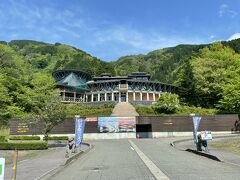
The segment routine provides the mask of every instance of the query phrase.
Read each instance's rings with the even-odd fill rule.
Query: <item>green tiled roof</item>
[[[68,87],[72,89],[75,89],[77,91],[84,91],[88,90],[86,84],[86,80],[84,79],[79,78],[79,77],[72,72],[72,73],[69,74],[69,75],[57,82],[57,85],[62,86]]]

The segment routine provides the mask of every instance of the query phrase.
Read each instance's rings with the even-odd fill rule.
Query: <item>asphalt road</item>
[[[94,141],[90,142],[96,147],[92,151],[75,161],[53,177],[50,179],[59,180],[70,180],[74,179],[89,180],[128,180],[155,179],[155,176],[150,172],[151,167],[156,166],[155,169],[160,171],[170,179],[198,180],[199,179],[224,179],[229,180],[240,179],[240,167],[215,161],[187,152],[178,150],[168,144],[175,139],[167,138],[163,138],[159,139],[148,139],[116,140],[104,140]]]

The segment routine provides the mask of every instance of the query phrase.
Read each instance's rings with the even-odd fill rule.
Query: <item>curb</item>
[[[87,146],[88,146],[88,148],[82,151],[80,151],[75,154],[69,158],[62,164],[50,170],[44,174],[34,180],[40,180],[49,179],[53,176],[57,174],[58,172],[62,170],[73,162],[73,161],[87,153],[92,149],[93,149],[94,146],[88,143],[81,143],[83,144]]]
[[[68,158],[64,164],[64,166],[68,165],[70,163],[74,160],[78,158],[82,155],[90,151],[93,147],[93,145],[86,143],[81,143],[88,146],[88,147],[90,147],[85,150],[79,152]]]

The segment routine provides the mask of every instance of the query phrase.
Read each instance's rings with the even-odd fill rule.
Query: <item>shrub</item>
[[[48,149],[48,145],[47,142],[0,142],[0,150],[16,150],[14,149],[21,150],[41,150]]]
[[[175,113],[170,114],[160,113],[156,112],[158,111],[154,111],[154,106],[146,106],[140,105],[136,107],[136,109],[140,116],[165,116],[170,115],[174,116],[183,115],[188,116],[192,113],[196,114],[197,115],[214,115],[218,113],[219,112],[215,109],[209,109],[198,107],[191,106],[193,107],[185,106],[178,106]]]
[[[68,140],[68,136],[50,136],[49,135],[48,140]]]
[[[185,106],[179,106],[177,109],[177,110],[176,114],[181,115],[188,115],[192,113],[196,114],[197,115],[215,115],[218,111],[215,109],[209,109],[198,107],[191,106],[193,107]]]
[[[110,116],[112,112],[114,106],[110,104],[98,104],[92,105],[86,104],[82,105],[76,104],[66,104],[67,116],[69,117],[73,117],[77,114],[79,114],[83,117],[106,116]]]
[[[153,108],[153,106],[141,105],[137,105],[136,107],[136,111],[140,114],[138,115],[145,116],[155,116],[156,114]]]
[[[153,106],[155,111],[158,113],[170,114],[174,114],[176,111],[179,104],[179,99],[178,95],[174,94],[162,94],[159,99],[158,99],[156,104]]]
[[[5,136],[0,136],[0,142],[5,142],[6,141]]]
[[[9,140],[40,140],[40,137],[38,136],[11,136],[10,135]]]

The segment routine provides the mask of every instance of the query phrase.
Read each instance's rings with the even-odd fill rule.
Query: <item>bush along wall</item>
[[[5,142],[6,140],[5,136],[0,136],[0,142]]]
[[[40,136],[11,136],[10,135],[9,140],[40,140]]]
[[[49,135],[48,140],[68,140],[68,136],[50,136]]]
[[[19,150],[41,150],[48,149],[48,143],[46,142],[0,142],[0,150],[16,150],[14,149]]]

